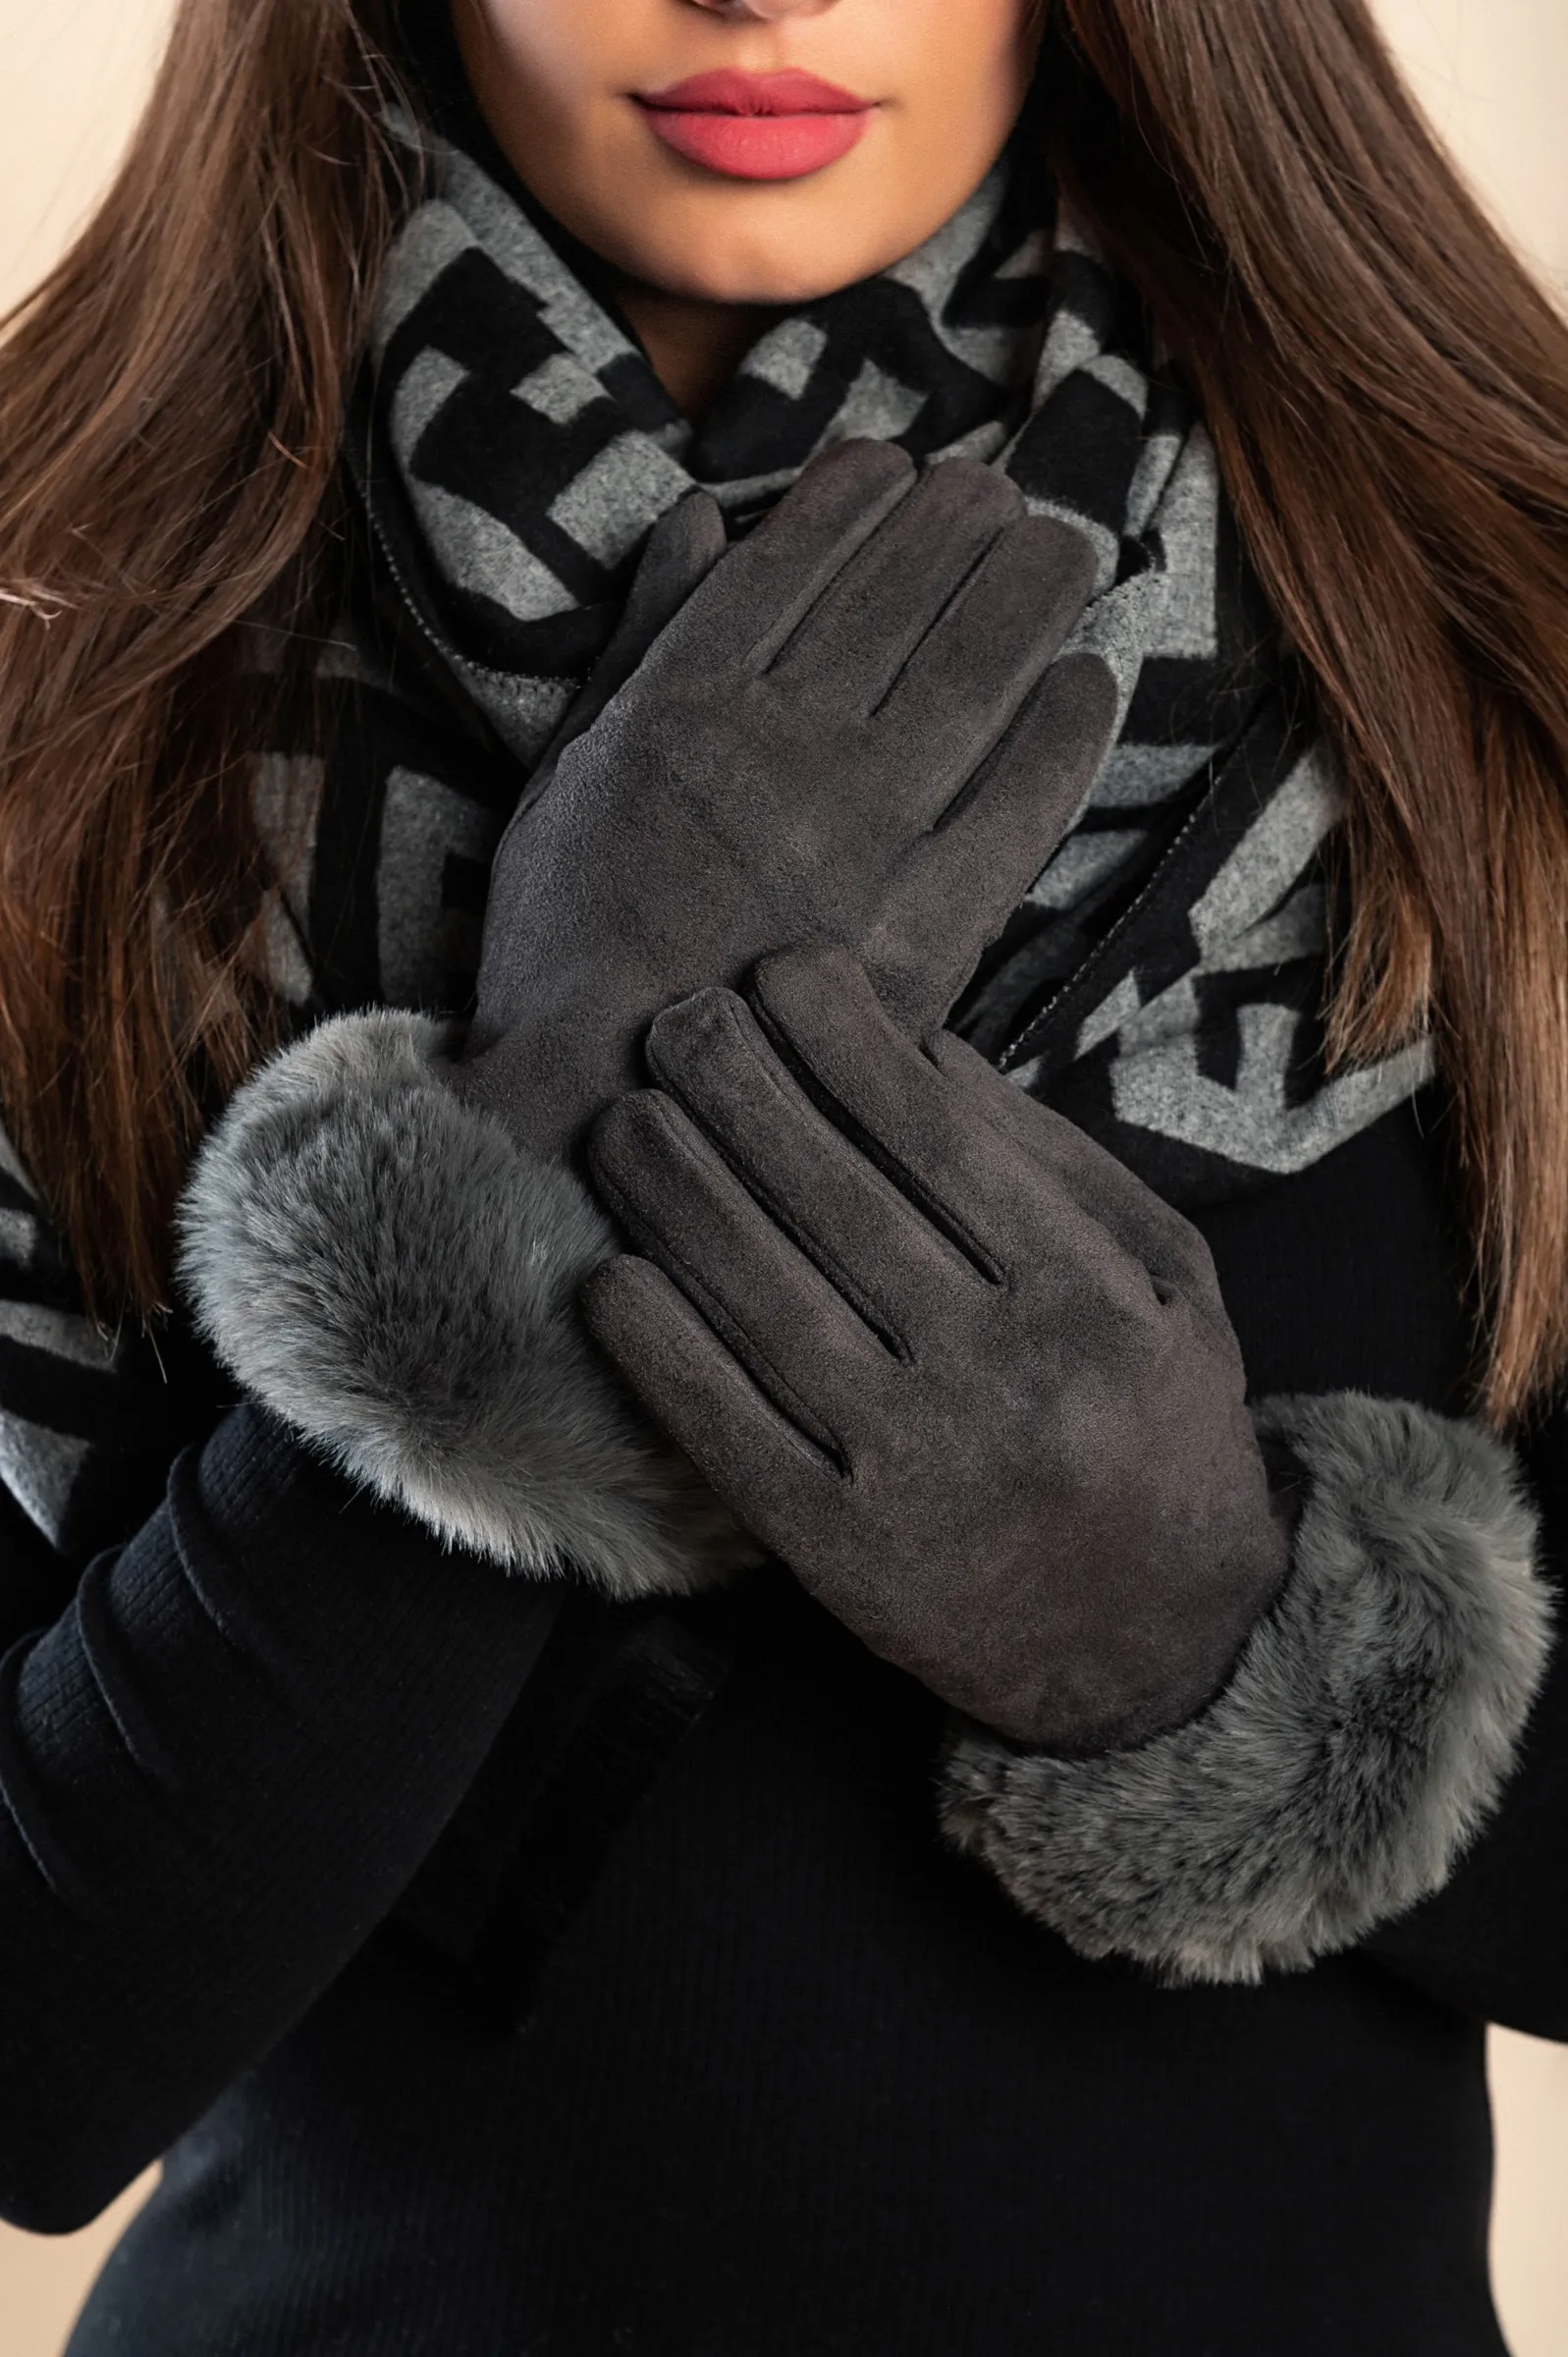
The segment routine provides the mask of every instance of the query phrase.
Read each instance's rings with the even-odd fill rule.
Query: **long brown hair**
[[[1348,785],[1349,923],[1337,957],[1330,1038],[1338,1057],[1369,1056],[1433,1026],[1454,1107],[1486,1339],[1480,1397],[1505,1422],[1561,1380],[1568,1356],[1568,330],[1471,199],[1412,104],[1360,0],[1050,0],[1040,88],[1054,166],[1129,274],[1201,395],[1254,559],[1314,678]],[[0,1100],[99,1302],[160,1300],[171,1210],[202,1109],[242,1075],[273,1019],[246,948],[265,887],[234,720],[233,644],[247,612],[302,636],[333,573],[335,452],[367,295],[402,200],[376,130],[385,30],[372,0],[186,0],[139,139],[103,209],[0,349]]]
[[[386,77],[377,26],[362,0],[182,0],[155,92],[112,192],[75,247],[16,317],[0,353],[0,1102],[19,1150],[52,1209],[99,1315],[159,1307],[167,1278],[172,1212],[204,1111],[242,1078],[277,1022],[254,938],[269,880],[252,819],[241,626],[264,615],[281,696],[297,690],[291,661],[330,607],[344,389],[363,331],[367,294],[397,212],[399,181],[380,127]]]

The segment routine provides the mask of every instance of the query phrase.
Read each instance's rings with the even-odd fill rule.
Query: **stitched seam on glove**
[[[803,1093],[836,1128],[984,1283],[1000,1290],[1014,1290],[1016,1277],[1003,1258],[910,1168],[902,1158],[863,1124],[836,1087],[785,1029],[771,1017],[765,998],[758,994],[754,1010],[759,1023],[784,1066],[793,1074]]]
[[[822,1416],[805,1399],[784,1372],[775,1355],[769,1352],[720,1299],[698,1266],[672,1236],[660,1238],[660,1256],[679,1273],[680,1289],[735,1359],[743,1374],[755,1382],[748,1360],[765,1373],[774,1393],[758,1383],[758,1391],[779,1413],[782,1428],[815,1459],[825,1459],[839,1478],[851,1471],[848,1451]],[[599,1194],[629,1234],[636,1235],[640,1225],[628,1199],[606,1173],[596,1178]]]
[[[727,1166],[756,1198],[770,1218],[854,1310],[894,1357],[907,1364],[914,1358],[913,1344],[890,1303],[861,1281],[823,1232],[823,1222],[809,1223],[771,1178],[759,1156],[748,1151],[748,1124],[742,1123],[732,1136],[727,1134],[719,1151]],[[777,1102],[784,1098],[776,1073],[757,1053],[754,1042],[731,1008],[725,1010],[730,1033],[760,1080]],[[650,1044],[650,1063],[657,1078],[702,1130],[703,1114],[681,1087],[678,1074],[669,1073],[657,1056],[658,1025]],[[907,1200],[879,1166],[872,1165],[879,1182],[889,1190],[889,1211],[904,1211]],[[955,1250],[942,1229],[932,1228],[940,1242]]]

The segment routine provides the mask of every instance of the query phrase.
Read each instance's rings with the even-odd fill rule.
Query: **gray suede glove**
[[[1018,489],[993,468],[954,460],[918,475],[907,456],[884,444],[847,443],[826,454],[748,539],[722,559],[723,521],[704,494],[685,501],[655,532],[622,634],[568,730],[598,714],[551,758],[507,832],[494,864],[475,1016],[455,1085],[502,1119],[517,1141],[547,1156],[568,1150],[597,1112],[643,1077],[639,1046],[654,1014],[687,991],[715,982],[738,984],[765,954],[819,936],[853,947],[898,1021],[917,1031],[940,1019],[1046,860],[1087,792],[1115,723],[1114,684],[1098,656],[1059,653],[1088,597],[1094,565],[1086,539],[1062,524],[1029,517]]]
[[[1132,1744],[1184,1721],[1215,1695],[1283,1577],[1289,1549],[1245,1403],[1243,1369],[1204,1242],[1190,1226],[1072,1125],[1022,1095],[950,1035],[916,1046],[890,1017],[852,957],[831,947],[775,958],[756,975],[751,1004],[709,988],[660,1016],[647,1046],[658,1088],[625,1097],[599,1122],[589,1152],[594,1183],[642,1252],[597,1270],[582,1296],[589,1328],[657,1418],[747,1526],[862,1640],[967,1713],[1021,1743],[1075,1753]]]

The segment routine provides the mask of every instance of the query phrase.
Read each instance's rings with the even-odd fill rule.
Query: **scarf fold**
[[[1170,1199],[1194,1206],[1311,1164],[1411,1094],[1431,1073],[1426,1047],[1330,1078],[1323,1067],[1326,845],[1339,815],[1336,783],[1306,722],[1311,700],[1245,559],[1209,437],[1177,374],[1153,352],[1140,302],[1012,156],[925,247],[878,277],[790,311],[765,332],[700,424],[682,418],[583,257],[529,203],[450,140],[430,140],[430,188],[390,256],[351,449],[371,530],[370,594],[331,660],[359,679],[356,750],[331,764],[306,885],[311,1002],[461,1005],[471,984],[488,857],[521,783],[609,636],[647,531],[695,483],[710,490],[738,533],[788,488],[815,451],[853,434],[896,441],[920,462],[964,455],[1006,468],[1033,510],[1074,522],[1095,545],[1099,583],[1080,634],[1107,656],[1122,694],[1118,738],[1072,827],[960,1002],[952,1022],[1022,1084],[1077,1119]],[[343,957],[345,897],[373,920],[376,954]],[[358,796],[360,857],[345,856],[343,803]],[[322,863],[337,848],[337,903],[323,892]],[[337,925],[338,955],[321,959],[323,925]]]

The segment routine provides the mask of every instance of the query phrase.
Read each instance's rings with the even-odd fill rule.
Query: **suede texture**
[[[897,1020],[914,1034],[940,1020],[1077,813],[1114,731],[1117,692],[1100,656],[1062,650],[1093,587],[1093,553],[1081,532],[1028,514],[1019,490],[996,469],[956,459],[920,472],[898,449],[855,441],[827,452],[748,538],[717,561],[724,525],[706,495],[691,496],[654,532],[624,628],[579,711],[509,828],[494,864],[474,1022],[455,1082],[537,1154],[569,1152],[597,1112],[645,1078],[640,1043],[659,1010],[703,985],[740,985],[763,956],[820,937],[854,949]]]
[[[975,1719],[1016,1741],[1073,1756],[1133,1744],[1185,1722],[1215,1696],[1284,1579],[1290,1544],[1246,1406],[1242,1362],[1204,1243],[1192,1227],[1069,1124],[1019,1093],[961,1043],[938,1033],[921,1049],[892,1019],[853,958],[831,947],[784,955],[758,971],[750,1005],[729,991],[706,989],[659,1017],[647,1049],[660,1087],[626,1096],[598,1123],[589,1153],[594,1184],[640,1249],[595,1271],[582,1296],[589,1328],[656,1416],[739,1516],[860,1639]]]

